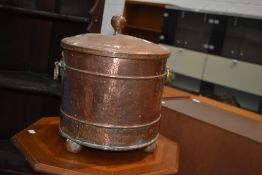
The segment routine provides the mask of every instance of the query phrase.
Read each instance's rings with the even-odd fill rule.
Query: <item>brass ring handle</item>
[[[111,20],[111,24],[115,31],[114,30],[114,35],[122,33],[123,28],[126,26],[126,20],[124,16],[122,15],[115,15],[117,16],[113,16]]]
[[[61,52],[62,57],[60,61],[55,61],[54,66],[55,64],[54,69],[54,73],[53,78],[54,80],[58,80],[59,76],[62,76],[63,78],[63,73],[65,68],[64,55],[63,51],[62,54]]]
[[[173,73],[167,65],[166,70],[166,74],[164,80],[164,84],[168,85],[169,84],[175,79],[175,75],[174,72]]]

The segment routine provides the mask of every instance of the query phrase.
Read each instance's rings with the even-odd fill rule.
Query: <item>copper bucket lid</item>
[[[114,16],[111,21],[111,23],[115,30],[115,35],[107,35],[97,34],[91,33],[78,35],[71,37],[64,38],[61,42],[62,48],[74,51],[101,56],[112,57],[124,58],[129,59],[160,59],[167,58],[170,54],[169,50],[161,46],[145,40],[131,36],[125,35],[120,34],[120,33],[126,22],[123,16]]]

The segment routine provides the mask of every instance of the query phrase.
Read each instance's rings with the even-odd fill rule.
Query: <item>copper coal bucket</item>
[[[63,82],[63,93],[62,97],[60,131],[61,135],[67,138],[66,145],[67,149],[72,152],[78,152],[82,146],[105,150],[122,151],[148,147],[154,145],[158,137],[158,128],[161,115],[161,99],[163,88],[163,79],[165,74],[166,60],[170,53],[167,49],[147,41],[130,36],[119,34],[109,36],[98,34],[84,34],[71,37],[64,38],[61,43],[63,49],[63,59],[59,64],[63,69],[62,84]],[[122,16],[112,18],[114,26],[117,34],[125,22]]]

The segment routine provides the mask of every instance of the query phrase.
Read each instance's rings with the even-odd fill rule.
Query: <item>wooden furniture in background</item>
[[[214,13],[200,10],[198,11],[181,7],[167,5],[164,12],[163,29],[161,35],[161,39],[160,43],[168,47],[172,52],[171,57],[166,61],[171,71],[175,72],[176,78],[171,84],[172,86],[219,100],[228,103],[259,113],[262,111],[262,79],[260,75],[262,74],[262,51],[260,45],[262,41],[262,20],[236,14],[218,13]]]
[[[85,147],[81,152],[77,154],[68,152],[65,147],[64,142],[65,139],[58,133],[59,117],[47,117],[41,119],[17,134],[12,138],[13,142],[24,155],[31,165],[36,171],[54,174],[83,175],[95,175],[99,174],[108,175],[114,174],[115,175],[135,175],[139,174],[150,175],[163,175],[176,174],[178,170],[178,147],[176,143],[163,136],[160,136],[158,142],[158,146],[154,153],[146,153],[141,149],[132,151],[118,152],[103,151]]]
[[[127,22],[127,26],[124,29],[123,33],[129,35],[134,36],[148,40],[155,43],[159,43],[160,39],[159,38],[162,31],[163,20],[164,6],[163,4],[154,3],[136,2],[138,1],[127,0],[125,5],[125,9],[124,14],[126,18]]]
[[[192,174],[210,175],[233,174],[244,175],[248,174],[257,175],[262,173],[262,168],[261,164],[262,158],[262,123],[256,119],[252,118],[246,113],[240,113],[243,111],[232,111],[223,109],[217,104],[210,101],[200,101],[195,97],[191,98],[177,98],[164,100],[164,103],[162,109],[162,116],[161,120],[160,133],[177,142],[180,148],[180,165],[179,174],[183,175]]]
[[[195,99],[200,102],[214,107],[219,109],[223,110],[237,114],[241,117],[253,119],[258,121],[262,121],[262,115],[234,106],[217,101],[203,96],[190,93],[189,93],[185,91],[174,88],[173,87],[165,86],[164,89],[163,93],[163,97],[164,99],[173,98],[188,98]]]
[[[174,88],[167,86],[165,86],[163,92],[163,98],[190,98],[190,97],[194,95],[192,94],[187,92]]]
[[[104,5],[104,0],[92,0],[88,1],[78,0],[73,1],[69,0],[51,0],[47,1],[43,0],[11,0],[13,1],[0,0],[0,20],[2,24],[0,30],[0,36],[1,40],[0,47],[0,94],[1,98],[0,103],[0,110],[1,114],[0,123],[0,139],[5,139],[9,138],[17,132],[45,115],[55,115],[59,114],[60,97],[60,90],[56,81],[52,80],[54,66],[54,62],[61,59],[60,41],[62,38],[82,33],[93,32],[99,32],[101,27]]]
[[[191,97],[194,98],[198,100],[203,103],[208,104],[220,109],[224,109],[223,110],[238,114],[242,117],[244,117],[256,120],[262,122],[262,115],[257,113],[246,110],[238,107],[223,103],[206,97],[202,96],[195,96]]]

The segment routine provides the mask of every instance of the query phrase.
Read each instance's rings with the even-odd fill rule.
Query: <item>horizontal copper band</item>
[[[124,79],[149,79],[160,78],[166,75],[166,73],[161,74],[152,76],[130,76],[116,75],[108,74],[100,73],[84,70],[71,67],[67,65],[65,65],[65,69],[68,69],[79,72],[86,74],[98,76],[113,78]]]
[[[100,145],[96,144],[86,141],[82,141],[74,138],[70,136],[64,132],[63,132],[61,128],[59,128],[59,131],[62,136],[75,142],[81,145],[97,149],[105,150],[118,151],[123,151],[136,149],[145,147],[157,142],[158,138],[159,138],[159,134],[156,135],[156,137],[148,142],[140,144],[134,145],[125,146],[107,145]]]
[[[60,111],[65,117],[66,115],[66,117],[79,122],[87,125],[93,125],[93,126],[106,128],[113,129],[127,129],[140,128],[149,126],[154,124],[158,122],[161,118],[161,113],[157,119],[149,123],[138,125],[123,126],[117,125],[113,125],[97,123],[90,122],[79,119],[76,118],[68,114],[63,111],[62,107],[60,107]]]

